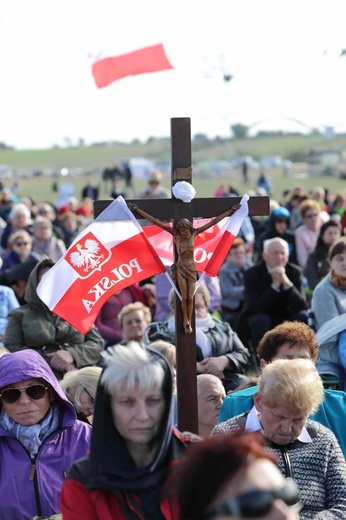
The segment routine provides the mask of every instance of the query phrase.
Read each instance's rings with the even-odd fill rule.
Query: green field
[[[97,146],[62,149],[20,151],[12,150],[0,150],[0,164],[7,165],[15,172],[32,171],[41,171],[46,174],[39,177],[7,179],[4,184],[11,186],[16,182],[18,185],[16,193],[19,197],[30,195],[39,200],[48,200],[54,202],[58,195],[52,190],[53,182],[73,184],[78,199],[87,178],[101,185],[101,198],[109,198],[111,186],[102,184],[100,173],[104,168],[133,157],[145,157],[153,161],[170,161],[170,139],[151,139],[145,144],[137,143],[127,144],[117,143]],[[193,183],[199,197],[212,196],[214,192],[221,182],[235,185],[240,193],[255,189],[258,170],[250,170],[250,181],[248,185],[243,185],[240,171],[235,169],[212,175],[208,170],[209,164],[216,161],[227,160],[239,156],[248,155],[257,160],[265,156],[278,155],[285,159],[304,162],[311,151],[318,153],[328,151],[346,151],[346,135],[341,135],[328,141],[319,135],[287,135],[289,136],[260,137],[244,139],[236,139],[192,140],[192,160],[194,167]],[[300,164],[285,178],[280,168],[267,171],[273,185],[273,197],[279,200],[283,191],[301,183],[307,191],[318,185],[328,188],[333,193],[345,187],[345,182],[337,176],[311,176],[311,169],[306,165]],[[62,167],[83,169],[84,174],[65,177],[48,175],[54,171],[58,172]],[[135,191],[140,191],[144,186],[144,181],[139,179],[135,181]],[[169,173],[162,182],[166,187],[170,187]]]

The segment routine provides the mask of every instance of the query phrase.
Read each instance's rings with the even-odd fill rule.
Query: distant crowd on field
[[[44,274],[62,258],[74,240],[93,220],[93,201],[99,199],[99,187],[87,182],[78,199],[71,197],[61,206],[27,197],[21,199],[3,187],[0,198],[0,458],[0,520],[59,518],[174,520],[232,518],[287,519],[346,518],[346,436],[344,426],[346,405],[346,190],[332,194],[320,186],[309,192],[295,185],[277,200],[270,198],[270,216],[246,217],[216,277],[204,276],[195,293],[195,314],[198,432],[184,432],[179,428],[176,377],[175,294],[164,273],[119,291],[106,301],[90,330],[84,335],[54,313],[40,300],[36,290]],[[169,197],[160,172],[152,172],[142,193],[135,190],[132,177],[114,175],[109,200],[119,195],[150,199]],[[235,185],[221,185],[211,197],[243,196]],[[264,175],[249,196],[271,196],[272,190]]]

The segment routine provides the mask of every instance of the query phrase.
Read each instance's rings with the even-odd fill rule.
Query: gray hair
[[[36,230],[41,226],[50,227],[48,228],[52,229],[52,224],[51,220],[43,216],[39,215],[34,219],[34,230]]]
[[[164,379],[165,373],[163,366],[159,360],[159,354],[157,360],[151,357],[148,350],[144,349],[140,344],[132,340],[125,345],[117,344],[101,354],[106,363],[106,367],[101,377],[101,381],[109,395],[114,394],[121,386],[125,385],[129,389],[133,389],[137,384],[140,390],[153,386],[162,387]]]
[[[273,237],[275,238],[268,239],[263,242],[263,252],[267,254],[272,244],[276,244],[277,243],[282,245],[285,249],[288,255],[289,253],[289,246],[287,241],[279,237]]]
[[[16,203],[18,204],[14,205],[10,213],[9,218],[10,220],[14,217],[19,214],[21,214],[25,215],[28,221],[31,222],[31,214],[30,210],[26,204],[22,203]]]
[[[66,396],[74,405],[79,412],[82,407],[80,399],[82,392],[86,389],[89,393],[97,391],[98,382],[102,372],[102,368],[91,366],[75,370],[65,373],[63,380],[59,382]]]

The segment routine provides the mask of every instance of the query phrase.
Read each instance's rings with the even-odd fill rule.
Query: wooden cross
[[[195,315],[193,311],[192,323],[193,333],[187,336],[184,332],[180,301],[176,295],[175,308],[175,323],[177,367],[178,425],[180,430],[198,433],[196,353]],[[135,204],[144,211],[163,221],[173,219],[174,226],[181,218],[188,218],[191,222],[195,218],[209,218],[214,217],[230,209],[232,205],[239,203],[242,197],[210,198],[195,198],[189,204],[175,198],[173,194],[171,199],[143,199],[127,201]],[[171,186],[180,181],[186,181],[192,184],[191,161],[191,141],[190,118],[172,118],[171,123]],[[269,197],[250,197],[248,202],[249,210],[249,215],[269,215]],[[94,217],[98,216],[112,201],[108,200],[96,200],[94,204]],[[143,218],[134,212],[137,219]],[[177,254],[175,249],[175,259]]]

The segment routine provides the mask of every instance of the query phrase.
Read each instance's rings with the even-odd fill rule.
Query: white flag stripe
[[[114,201],[88,226],[77,236],[70,246],[64,256],[67,256],[75,244],[83,240],[83,238],[89,231],[92,225],[92,232],[99,241],[104,244],[107,249],[110,249],[122,242],[137,235],[142,230],[132,213],[128,208],[123,198],[119,197]],[[59,272],[64,283],[57,286],[54,277],[47,276],[44,281],[45,289],[45,294],[50,294],[50,307],[55,307],[61,299],[66,291],[66,285],[71,285],[78,279],[78,275],[68,262],[62,256],[56,264],[59,265]],[[105,242],[105,237],[113,237],[117,239]],[[38,286],[37,292],[40,297],[40,286]]]
[[[244,194],[240,202],[241,206],[232,217],[227,217],[220,222],[222,223],[225,219],[225,224],[221,229],[221,231],[225,231],[227,229],[231,231],[236,237],[239,231],[244,219],[248,216],[248,204],[249,196],[246,194]]]

